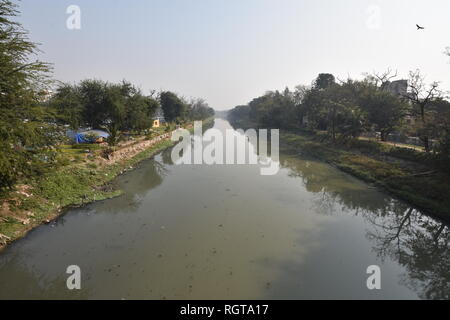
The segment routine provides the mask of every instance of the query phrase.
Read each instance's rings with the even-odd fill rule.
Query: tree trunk
[[[332,118],[332,139],[334,143],[336,137],[335,130],[336,114],[336,109],[337,108],[333,107]]]
[[[423,139],[425,149],[426,153],[429,153],[430,151],[429,138],[428,136],[424,136]]]
[[[425,111],[425,105],[421,105],[420,108],[422,124],[425,131],[426,130],[426,126]],[[429,153],[430,151],[429,138],[427,134],[423,137],[424,146],[426,153]]]

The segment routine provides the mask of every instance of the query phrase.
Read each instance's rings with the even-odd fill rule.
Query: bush
[[[98,167],[99,166],[95,163],[92,162],[87,165],[87,166],[92,169],[97,169]]]
[[[65,156],[66,155],[62,155],[57,158],[57,164],[61,166],[66,166],[70,164],[70,160],[69,157]]]
[[[114,153],[114,149],[109,147],[102,150],[101,155],[104,158],[108,160],[109,160],[111,155]]]
[[[445,172],[450,173],[450,127],[448,127],[444,129],[440,138],[438,144],[435,149],[437,153],[437,160],[439,167],[445,171]]]

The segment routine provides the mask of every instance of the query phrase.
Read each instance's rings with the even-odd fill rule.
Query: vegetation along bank
[[[246,105],[237,106],[228,113],[228,119],[236,128],[276,128],[281,130],[281,145],[285,150],[296,154],[307,153],[327,162],[336,167],[380,188],[426,212],[450,222],[450,102],[445,99],[438,87],[438,83],[426,84],[419,70],[411,72],[408,80],[390,81],[394,76],[388,71],[381,74],[368,75],[362,80],[337,81],[332,74],[321,74],[313,81],[311,86],[297,86],[294,91],[287,89],[283,92],[271,91],[254,99]]]
[[[8,193],[8,199],[4,199],[1,209],[0,234],[0,249],[5,247],[9,243],[24,236],[28,231],[44,223],[49,223],[70,208],[80,206],[92,202],[106,199],[120,195],[122,191],[113,189],[110,183],[117,176],[133,168],[136,164],[174,145],[170,138],[171,132],[167,132],[164,127],[148,136],[140,136],[126,142],[121,142],[115,147],[114,151],[110,151],[107,144],[99,145],[93,144],[87,145],[68,145],[60,146],[60,152],[64,154],[67,164],[59,167],[55,170],[29,180],[27,184],[19,184],[13,192]],[[192,131],[194,125],[190,122],[182,126]],[[205,126],[213,122],[213,117],[203,121]]]

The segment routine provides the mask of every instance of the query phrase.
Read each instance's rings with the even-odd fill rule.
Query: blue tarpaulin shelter
[[[79,144],[82,143],[93,143],[97,142],[100,138],[106,139],[110,136],[107,132],[100,130],[85,130],[87,131],[78,132],[70,131],[66,134],[73,139],[75,143]]]

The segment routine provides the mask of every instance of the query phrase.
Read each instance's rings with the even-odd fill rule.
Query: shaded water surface
[[[169,150],[141,163],[135,170],[116,179],[115,184],[124,191],[123,196],[70,211],[54,223],[38,228],[0,254],[0,298],[42,298],[131,299],[274,299],[329,298],[389,299],[398,298],[414,299],[421,298],[448,299],[450,275],[449,228],[445,225],[321,162],[301,155],[280,154],[282,169],[274,176],[261,176],[258,166],[241,165],[237,166],[177,165],[171,163]],[[82,290],[69,292],[66,287],[66,267],[77,264],[82,269]],[[366,270],[369,265],[378,265],[381,269],[381,290],[368,291]],[[227,121],[216,119],[215,128],[230,128]]]

